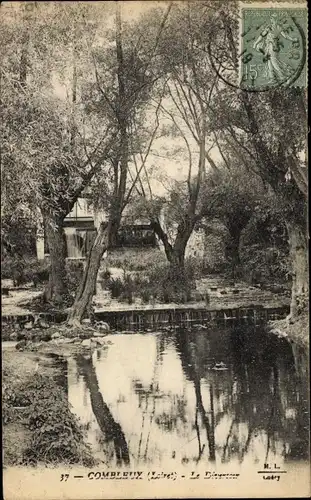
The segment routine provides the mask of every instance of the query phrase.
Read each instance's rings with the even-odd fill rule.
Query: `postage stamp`
[[[276,87],[289,87],[293,86],[306,87],[307,69],[307,44],[306,40],[308,19],[307,8],[274,8],[250,7],[246,6],[241,8],[241,41],[240,64],[240,86],[245,89],[254,90],[266,90]]]

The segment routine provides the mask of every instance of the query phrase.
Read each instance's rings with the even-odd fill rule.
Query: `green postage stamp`
[[[307,34],[308,14],[306,8],[299,8],[299,4],[291,8],[278,7],[274,8],[254,7],[243,6],[241,10],[241,24],[240,81],[241,88],[258,91],[278,87],[289,87],[293,86],[306,87],[307,69]]]

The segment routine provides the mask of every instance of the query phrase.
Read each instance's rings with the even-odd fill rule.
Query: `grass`
[[[67,397],[55,379],[59,373],[57,368],[47,362],[40,364],[43,358],[32,352],[21,352],[3,349],[3,410],[2,414],[3,424],[3,454],[4,466],[19,465],[24,465],[78,464],[88,466],[95,465],[89,447],[85,443],[81,428],[78,420],[69,408]]]
[[[153,263],[161,264],[162,262],[164,265],[167,261],[164,252],[157,248],[121,248],[110,251],[107,257],[104,262],[107,268],[112,267],[123,268],[129,271],[144,271],[148,270]]]

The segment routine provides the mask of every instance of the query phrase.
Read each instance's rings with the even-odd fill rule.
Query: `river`
[[[207,330],[175,333],[115,334],[107,337],[111,342],[107,349],[95,351],[92,356],[81,356],[67,360],[66,392],[73,411],[80,419],[95,457],[107,466],[125,465],[155,467],[162,464],[189,465],[213,463],[250,465],[274,463],[283,468],[287,462],[308,462],[308,382],[306,354],[296,346],[295,351],[287,340],[266,334],[262,327],[234,326],[230,328],[212,327]]]

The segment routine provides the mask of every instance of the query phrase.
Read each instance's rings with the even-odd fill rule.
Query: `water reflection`
[[[113,335],[111,339],[113,343],[107,350],[94,353],[92,357],[70,359],[68,365],[68,398],[84,426],[95,456],[107,464],[155,465],[167,464],[221,462],[253,463],[268,461],[281,463],[287,460],[308,459],[308,403],[306,398],[308,390],[305,368],[301,368],[308,361],[302,352],[294,352],[286,341],[275,337],[269,338],[261,331],[249,327],[228,329],[214,328],[209,331],[151,334]]]
[[[104,401],[99,388],[97,377],[92,358],[80,355],[76,357],[76,361],[79,372],[84,377],[85,386],[89,393],[92,411],[95,417],[99,427],[103,434],[105,443],[113,442],[115,451],[116,459],[118,465],[129,464],[129,453],[127,443],[123,432],[119,424],[114,419],[110,411],[108,406]]]

